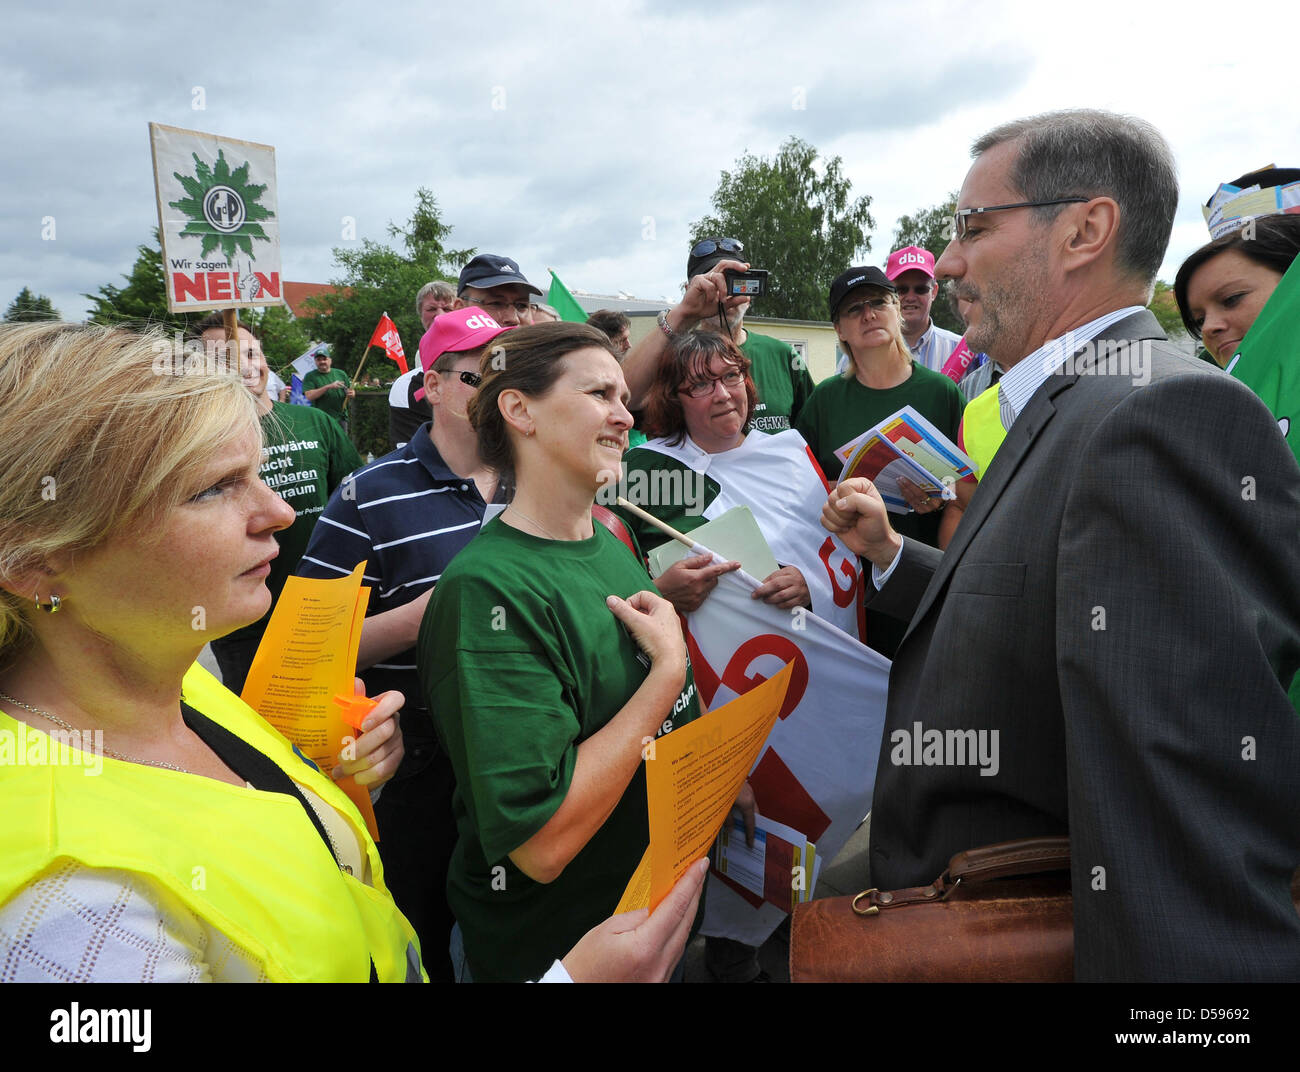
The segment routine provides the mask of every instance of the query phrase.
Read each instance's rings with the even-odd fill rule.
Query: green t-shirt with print
[[[302,384],[304,393],[324,386],[332,382],[341,382],[345,389],[330,389],[312,401],[312,406],[329,415],[341,424],[343,417],[343,407],[346,400],[346,388],[350,386],[350,379],[343,371],[332,368],[325,373],[315,369],[303,377]]]
[[[462,929],[471,972],[476,981],[521,981],[539,976],[593,926],[610,916],[649,842],[644,767],[639,767],[610,816],[556,879],[548,884],[535,883],[507,858],[545,825],[566,798],[580,745],[620,712],[649,672],[630,634],[604,604],[609,594],[625,597],[653,587],[637,556],[599,524],[588,541],[549,541],[518,531],[494,518],[458,555],[439,580],[421,626],[417,649],[422,688],[457,778],[453,804],[459,835],[448,876],[448,901]],[[663,713],[659,734],[697,718],[701,709],[690,672],[676,703]]]
[[[758,401],[749,417],[749,427],[769,434],[787,430],[795,426],[795,421],[814,388],[810,374],[790,344],[746,329],[746,341],[740,348],[751,361],[751,373],[758,395]]]
[[[282,590],[286,579],[293,574],[306,548],[315,525],[334,489],[350,474],[364,463],[338,423],[310,407],[273,402],[271,411],[262,417],[263,451],[259,477],[295,510],[295,519],[291,526],[275,533],[280,552],[272,562],[266,583],[272,594],[272,609]],[[270,615],[270,611],[261,619],[229,635],[232,640],[262,635]]]

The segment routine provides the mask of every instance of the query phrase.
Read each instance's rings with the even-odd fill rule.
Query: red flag
[[[384,312],[371,338],[369,345],[382,347],[386,351],[386,356],[397,364],[401,373],[405,374],[409,370],[398,332],[395,325],[388,315]]]

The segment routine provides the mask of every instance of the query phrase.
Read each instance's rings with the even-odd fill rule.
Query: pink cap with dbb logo
[[[908,246],[895,251],[889,255],[885,275],[891,281],[906,270],[919,270],[931,278],[935,277],[934,267],[935,263],[934,256],[927,250],[914,246]]]
[[[446,352],[457,352],[478,349],[509,328],[500,324],[481,308],[472,306],[445,313],[435,317],[419,344],[419,354],[423,368],[428,371],[439,356]]]

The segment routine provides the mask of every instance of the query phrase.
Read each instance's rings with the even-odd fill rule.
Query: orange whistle
[[[360,733],[362,729],[362,724],[369,713],[377,704],[377,700],[357,695],[348,696],[336,695],[331,700],[343,709],[342,716],[345,721]]]

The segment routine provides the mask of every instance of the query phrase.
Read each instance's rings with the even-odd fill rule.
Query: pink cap
[[[481,308],[472,306],[445,313],[435,317],[420,341],[418,349],[422,367],[427,372],[442,353],[451,352],[470,351],[481,347],[509,328],[499,324]]]
[[[479,307],[471,306],[436,316],[420,341],[418,347],[421,364],[426,373],[431,369],[434,363],[443,353],[475,350],[511,327],[498,324],[492,317]],[[421,385],[414,393],[415,400],[424,400],[425,392]]]
[[[915,246],[908,246],[890,253],[885,272],[886,277],[892,281],[906,270],[919,270],[931,278],[935,278],[934,266],[935,262],[934,256],[928,250]]]

